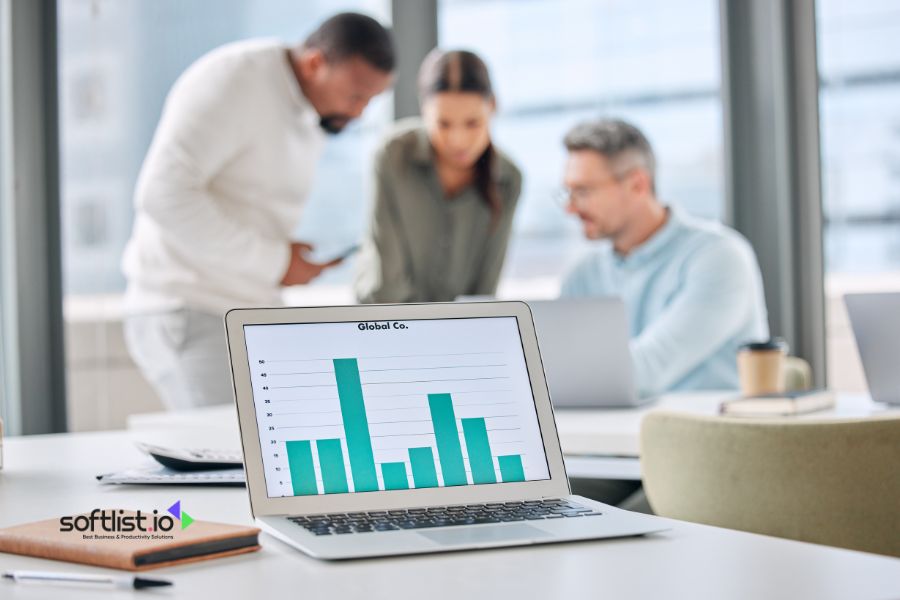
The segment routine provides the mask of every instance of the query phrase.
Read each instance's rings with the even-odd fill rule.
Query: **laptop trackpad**
[[[479,543],[514,541],[551,537],[551,534],[531,526],[521,524],[490,527],[467,527],[455,528],[437,531],[417,532],[432,541],[444,545],[481,544]]]

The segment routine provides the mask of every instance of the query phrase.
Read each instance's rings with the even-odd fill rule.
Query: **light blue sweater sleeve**
[[[663,311],[630,343],[636,378],[641,396],[649,396],[663,392],[696,368],[739,331],[754,310],[755,294],[754,279],[757,275],[756,261],[752,250],[745,241],[737,237],[723,236],[699,247],[685,264],[681,288]]]

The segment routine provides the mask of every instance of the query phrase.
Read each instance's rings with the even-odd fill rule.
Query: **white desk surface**
[[[855,599],[900,597],[900,560],[896,559],[674,521],[669,532],[643,538],[335,563],[318,562],[263,534],[262,552],[149,572],[175,581],[173,589],[155,592],[59,589],[0,581],[0,595],[3,599],[150,597],[195,598],[353,598],[388,599],[559,598],[782,598]],[[136,438],[147,439],[146,433],[112,432],[12,438],[4,441],[4,467],[0,474],[0,527],[104,507],[163,509],[176,500],[197,519],[250,524],[249,502],[244,488],[101,486],[93,478],[97,473],[140,465],[146,459],[132,446]],[[100,573],[109,570],[0,553],[2,569],[38,569]],[[203,434],[170,431],[156,441],[203,443]]]
[[[667,394],[640,408],[589,410],[558,409],[554,411],[562,447],[565,454],[635,457],[639,456],[639,439],[641,422],[647,413],[654,410],[667,410],[712,416],[718,414],[721,401],[737,396],[735,392],[715,391]],[[895,412],[897,408],[874,402],[866,395],[853,395],[837,394],[835,407],[831,409],[797,416],[796,419],[818,419],[864,417],[885,412]]]

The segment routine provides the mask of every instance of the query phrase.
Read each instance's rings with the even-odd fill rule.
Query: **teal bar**
[[[437,449],[442,471],[444,486],[467,485],[467,481],[461,446],[454,411],[450,394],[429,394],[428,397],[431,416],[435,433]]]
[[[311,446],[310,440],[302,441],[287,441],[286,446],[292,485],[294,495],[317,495],[318,491],[314,468]]]
[[[341,493],[348,493],[348,483],[341,444],[339,439],[323,439],[316,442],[323,482],[324,494]]]
[[[462,425],[474,484],[491,483],[496,483],[496,476],[484,418],[467,418],[462,420]]]
[[[392,490],[409,489],[409,485],[405,463],[401,462],[394,462],[390,463],[381,463],[381,469],[384,482],[385,490]]]
[[[354,487],[354,492],[378,491],[377,476],[357,360],[353,358],[333,360],[336,379]]]
[[[506,455],[498,457],[499,465],[503,482],[525,482],[525,477],[521,456],[520,455]]]
[[[416,488],[427,488],[438,487],[438,481],[434,458],[431,447],[419,447],[417,448],[410,448],[408,452],[412,469],[414,484]]]

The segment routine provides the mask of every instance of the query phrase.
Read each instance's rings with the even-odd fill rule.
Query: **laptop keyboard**
[[[559,519],[601,515],[598,511],[564,499],[537,500],[474,504],[378,511],[341,513],[288,517],[289,520],[317,535],[335,535],[407,529],[415,529],[534,520]]]

